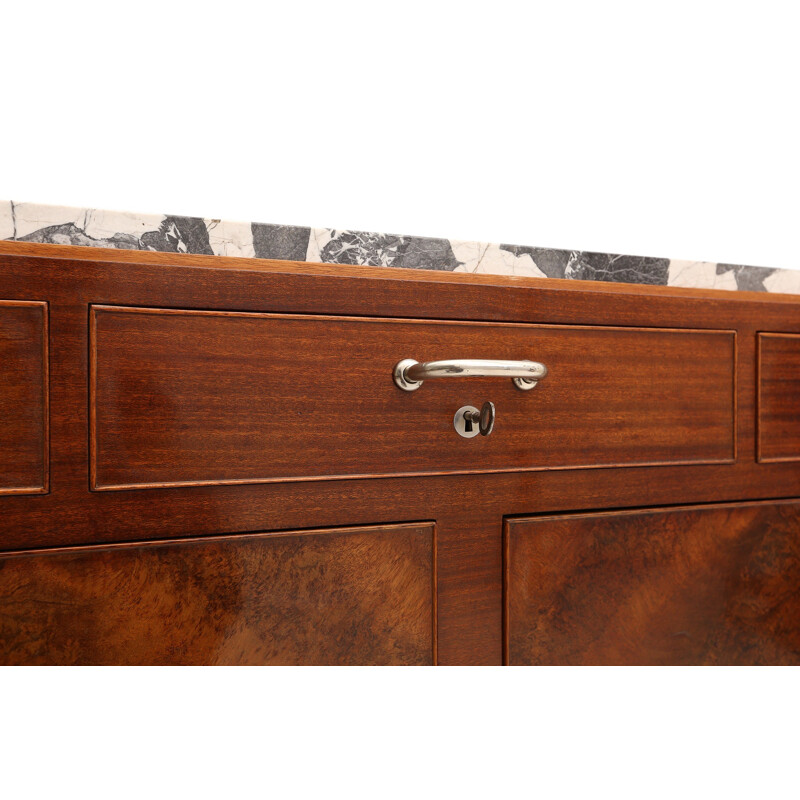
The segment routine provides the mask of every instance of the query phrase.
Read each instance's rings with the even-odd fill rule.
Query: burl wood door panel
[[[432,664],[435,660],[435,548],[433,524],[415,524],[274,534],[250,534],[170,542],[84,547],[0,556],[0,663],[7,664]]]
[[[98,490],[402,475],[425,475],[644,464],[729,463],[735,458],[735,333],[722,331],[501,324],[128,308],[91,307],[91,486]],[[550,374],[532,391],[519,391],[508,378],[431,379],[415,392],[400,391],[391,379],[394,365],[404,357],[420,361],[454,358],[530,359],[545,362]],[[498,416],[492,436],[463,439],[453,431],[453,415],[466,403],[480,407],[486,399],[495,402]]]
[[[48,369],[47,304],[43,302],[11,301],[1,300],[0,305],[0,494],[36,494],[46,492],[48,487]]]
[[[794,501],[556,516],[507,520],[505,581],[507,660],[511,664],[800,664],[800,503]]]
[[[759,460],[763,462],[788,461],[800,461],[800,335],[763,333],[758,336],[759,381],[758,426]]]

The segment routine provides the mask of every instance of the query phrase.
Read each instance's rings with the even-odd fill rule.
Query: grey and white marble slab
[[[0,239],[123,249],[189,253],[415,269],[429,269],[471,273],[515,275],[713,289],[759,291],[800,294],[800,270],[763,268],[740,265],[608,254],[505,244],[498,244],[345,230],[234,222],[215,219],[159,214],[143,214],[4,201],[0,203]]]

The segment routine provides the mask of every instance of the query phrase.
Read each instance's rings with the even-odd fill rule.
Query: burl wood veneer
[[[509,520],[506,524],[506,568],[505,573],[507,660],[512,664],[800,664],[800,502],[777,502],[571,515]]]
[[[192,541],[87,547],[0,556],[0,664],[434,664],[434,528],[423,523],[369,528],[203,538]]]
[[[0,494],[33,494],[46,492],[48,485],[48,380],[47,304],[43,302],[9,301],[0,299]]]
[[[544,326],[117,308],[92,307],[92,425],[93,489],[106,489],[367,476],[512,471],[530,469],[668,463],[722,463],[734,460],[735,334],[729,331]],[[484,378],[430,380],[412,394],[397,389],[390,376],[395,363],[409,356],[421,361],[442,358],[539,359],[550,371],[533,391],[521,392],[508,379]],[[479,406],[490,398],[499,410],[493,435],[475,442],[454,435],[452,421],[456,409],[468,402]]]
[[[800,335],[761,333],[759,337],[759,392],[758,415],[759,460],[763,462],[800,460]]]

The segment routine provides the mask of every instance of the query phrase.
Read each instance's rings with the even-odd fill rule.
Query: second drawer
[[[561,468],[731,462],[735,457],[735,333],[728,331],[562,326],[341,317],[96,306],[91,307],[91,486],[95,490],[427,474],[509,471]],[[543,362],[550,372],[532,391],[520,391],[506,378],[449,378],[426,381],[418,391],[402,392],[391,379],[394,365],[405,357],[421,361],[444,359],[525,359]],[[453,428],[453,414],[464,404],[479,406],[488,399],[496,405],[496,425],[490,436],[462,439]]]

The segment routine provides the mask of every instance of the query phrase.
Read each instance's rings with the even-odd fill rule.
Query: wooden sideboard
[[[34,664],[798,664],[800,652],[800,297],[342,266],[1,242],[0,264],[0,663]],[[535,359],[549,371],[533,390],[523,392],[505,377],[446,378],[403,392],[393,381],[394,366],[406,359]],[[457,409],[494,403],[495,425],[490,435],[461,438],[453,427]]]

